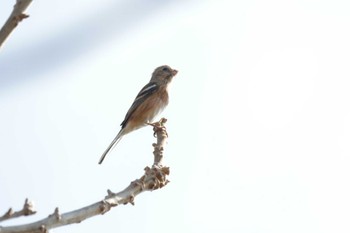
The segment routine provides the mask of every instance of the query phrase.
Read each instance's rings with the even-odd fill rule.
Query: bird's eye
[[[169,70],[169,68],[168,67],[164,67],[162,70],[166,72],[170,71]]]

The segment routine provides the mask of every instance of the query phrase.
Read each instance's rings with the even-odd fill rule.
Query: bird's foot
[[[163,131],[165,132],[167,137],[168,137],[168,135],[166,131],[166,127],[164,126],[164,122],[165,124],[167,120],[166,118],[162,118],[157,122],[151,123],[147,123],[148,125],[153,126],[154,134],[154,136],[155,138],[158,131]]]

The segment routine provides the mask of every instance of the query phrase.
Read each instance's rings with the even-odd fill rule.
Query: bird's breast
[[[127,131],[130,132],[146,125],[146,123],[151,123],[158,114],[161,113],[168,104],[169,100],[168,93],[166,89],[161,87],[158,91],[154,93],[145,100],[144,101],[133,113],[128,120],[127,127]]]
[[[161,113],[168,104],[169,102],[169,97],[166,88],[161,88],[154,96],[154,101],[153,101],[151,109],[153,109],[153,111],[154,112],[150,113],[148,121],[149,122],[153,121],[154,118],[160,113]]]

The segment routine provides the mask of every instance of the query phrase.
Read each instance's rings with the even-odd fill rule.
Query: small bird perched
[[[169,98],[167,88],[173,77],[177,74],[177,70],[173,69],[166,65],[164,65],[155,69],[150,80],[148,84],[143,87],[136,97],[133,103],[129,109],[121,125],[121,129],[117,135],[102,155],[98,163],[101,164],[106,156],[115,146],[121,139],[125,135],[150,123],[154,118],[158,114],[168,105]]]

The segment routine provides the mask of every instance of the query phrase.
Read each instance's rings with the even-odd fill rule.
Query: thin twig
[[[35,214],[36,212],[34,209],[33,203],[29,201],[26,199],[23,207],[22,210],[14,212],[12,208],[9,209],[4,215],[0,217],[0,222],[11,219],[16,218],[22,216],[27,216]]]
[[[15,4],[12,12],[0,31],[0,49],[4,42],[11,33],[22,20],[29,17],[29,15],[24,14],[24,12],[28,6],[29,6],[32,1],[33,0],[16,0],[16,4]]]

